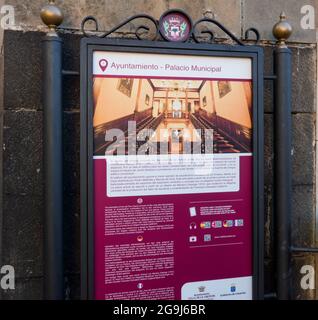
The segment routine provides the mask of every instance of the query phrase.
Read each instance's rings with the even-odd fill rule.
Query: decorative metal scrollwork
[[[106,32],[100,31],[98,22],[96,18],[92,16],[88,16],[84,18],[81,24],[81,29],[85,37],[93,37],[106,38],[120,29],[124,26],[133,21],[139,19],[144,19],[150,21],[154,27],[154,35],[150,38],[151,28],[145,24],[141,24],[135,28],[134,34],[138,40],[143,40],[147,39],[153,41],[158,40],[159,36],[163,39],[160,40],[182,42],[191,41],[191,39],[197,43],[202,42],[202,37],[199,36],[202,35],[209,34],[209,42],[215,42],[216,36],[214,30],[199,30],[198,26],[203,23],[207,24],[211,24],[217,27],[221,30],[234,42],[239,45],[243,46],[245,45],[242,40],[249,41],[253,41],[249,37],[251,33],[254,33],[256,37],[255,41],[257,45],[260,41],[260,35],[258,30],[254,28],[250,28],[246,30],[244,39],[241,40],[237,37],[218,21],[210,18],[203,18],[197,21],[193,24],[191,19],[187,14],[180,10],[169,10],[162,15],[159,21],[147,14],[140,14],[132,16],[110,30]],[[85,28],[88,22],[93,22],[95,25],[95,30],[88,30]],[[167,26],[167,20],[163,20],[167,17],[171,19],[171,27]],[[185,26],[185,21],[188,21],[188,27]],[[164,34],[165,31],[170,32],[170,34]],[[181,21],[178,27],[178,18]],[[179,40],[177,35],[181,35]],[[186,29],[187,34],[184,33]]]
[[[81,24],[81,29],[83,33],[86,37],[91,37],[93,36],[101,38],[105,38],[118,30],[130,22],[137,19],[146,19],[152,22],[152,23],[155,27],[155,34],[152,38],[148,39],[153,41],[157,39],[159,34],[159,28],[158,21],[149,15],[145,14],[138,14],[140,15],[136,15],[132,16],[113,28],[109,31],[99,34],[100,33],[99,26],[98,22],[96,18],[92,16],[88,16],[84,18]],[[146,31],[148,33],[150,30],[150,28],[144,24],[139,26],[135,29],[135,35],[137,39],[142,40],[145,38],[141,37],[140,32],[142,30]],[[89,22],[94,22],[95,26],[95,30],[91,31],[87,31],[84,26]]]
[[[224,26],[221,23],[214,19],[206,18],[204,18],[199,20],[194,24],[193,29],[193,33],[192,35],[195,42],[199,43],[200,41],[197,36],[196,33],[197,26],[202,23],[210,23],[215,25],[219,28],[226,34],[234,41],[238,44],[244,46],[244,43],[240,40],[233,34]],[[212,41],[215,39],[215,35],[213,31],[208,30],[204,30],[199,33],[204,34],[208,34],[211,36],[210,41]]]
[[[244,40],[248,41],[249,40],[253,40],[249,38],[249,36],[251,32],[255,34],[256,36],[256,44],[259,44],[260,40],[260,35],[259,31],[255,28],[250,28],[246,30]]]

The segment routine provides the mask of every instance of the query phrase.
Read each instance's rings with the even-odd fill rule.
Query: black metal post
[[[44,141],[45,207],[44,232],[44,251],[45,299],[63,299],[64,295],[63,284],[63,188],[63,157],[62,134],[62,59],[61,55],[62,51],[62,40],[57,36],[46,36],[43,41],[43,67],[44,65],[43,81]]]
[[[44,233],[44,298],[50,300],[60,300],[64,298],[64,279],[63,256],[63,150],[62,127],[63,121],[62,98],[62,41],[56,33],[57,26],[61,24],[63,20],[63,14],[59,8],[55,5],[54,1],[50,0],[48,5],[44,6],[41,11],[41,15],[42,21],[49,27],[49,32],[42,42],[43,50],[43,101],[44,135],[44,170],[45,192]]]
[[[275,144],[274,150],[275,168],[275,180],[274,187],[275,209],[276,263],[277,291],[277,299],[284,300],[290,299],[290,287],[291,265],[290,260],[291,250],[291,201],[292,191],[291,187],[292,183],[291,178],[292,171],[291,164],[291,77],[292,70],[291,61],[291,52],[286,46],[285,41],[291,33],[291,28],[287,22],[285,17],[282,13],[281,20],[274,28],[274,34],[279,41],[274,52],[275,73],[277,77],[275,83],[275,112],[274,116]]]

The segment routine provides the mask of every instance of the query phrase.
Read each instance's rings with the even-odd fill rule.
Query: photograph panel
[[[234,153],[252,153],[252,86],[251,81],[184,80],[176,79],[120,78],[103,78],[95,77],[94,82],[94,153],[101,156],[107,155],[149,154]]]

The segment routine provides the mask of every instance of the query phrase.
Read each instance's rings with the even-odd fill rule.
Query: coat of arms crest
[[[184,14],[180,12],[171,11],[161,17],[161,28],[160,30],[162,35],[166,40],[173,41],[185,41],[188,37],[191,31],[191,22],[189,18]]]
[[[163,22],[165,23],[162,25],[164,26],[165,34],[168,37],[170,37],[176,40],[178,40],[183,37],[187,28],[187,26],[186,22],[183,21],[183,22],[177,17],[173,17]]]

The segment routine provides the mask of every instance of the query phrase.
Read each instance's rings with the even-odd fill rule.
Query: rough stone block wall
[[[12,264],[16,269],[16,291],[1,292],[4,299],[43,299],[43,163],[42,146],[43,142],[42,123],[41,78],[43,67],[41,60],[41,40],[45,30],[39,18],[40,7],[47,1],[34,0],[23,2],[16,0],[7,0],[6,3],[14,5],[16,10],[16,26],[5,31],[3,38],[3,48],[0,52],[0,90],[3,83],[3,107],[0,99],[0,140],[3,133],[3,148],[0,154],[0,211],[0,251],[2,247],[0,264]],[[78,29],[82,18],[89,14],[96,15],[101,21],[103,29],[107,30],[132,14],[144,12],[159,18],[163,11],[175,7],[184,9],[195,19],[209,14],[223,22],[238,36],[242,36],[247,27],[254,26],[260,29],[265,53],[265,74],[273,74],[272,62],[273,46],[271,30],[282,9],[286,11],[294,25],[299,24],[300,1],[238,0],[201,0],[187,1],[167,0],[156,1],[150,0],[118,1],[108,0],[91,1],[79,0],[56,1],[65,12],[65,20],[60,32],[64,42],[63,69],[79,71],[79,52],[81,35]],[[293,197],[292,232],[293,246],[316,246],[315,193],[315,170],[317,55],[315,32],[296,28],[290,44],[293,55],[293,151]],[[79,77],[64,77],[64,180],[65,294],[67,299],[80,298],[80,232],[79,175],[80,123],[79,100]],[[271,82],[266,82],[265,87],[265,229],[266,240],[265,245],[265,287],[267,294],[275,291],[273,246],[274,242],[273,181],[273,144],[275,140],[273,129],[273,87]],[[293,254],[293,299],[315,299],[315,291],[305,291],[300,288],[300,269],[302,265],[315,263],[313,254]],[[131,24],[116,36],[124,36],[134,29]],[[1,55],[3,56],[4,69],[1,73]],[[317,5],[318,1],[307,1],[307,4]],[[219,38],[225,36],[218,31]],[[4,118],[1,126],[2,110]],[[2,43],[0,31],[0,48]]]
[[[37,299],[43,296],[42,288],[43,284],[43,188],[43,139],[42,116],[43,112],[41,98],[41,79],[43,67],[41,63],[41,40],[44,34],[39,32],[24,32],[6,31],[4,37],[4,84],[4,139],[3,144],[4,186],[3,253],[3,264],[10,264],[16,267],[17,287],[15,291],[3,295],[8,298],[20,298]],[[80,251],[79,224],[80,211],[79,202],[79,140],[80,134],[79,91],[79,79],[66,79],[64,83],[65,88],[64,97],[64,201],[65,269],[66,294],[68,298],[79,298]],[[79,71],[79,36],[64,35],[64,55],[63,64],[64,68]],[[21,52],[24,58],[21,60]],[[23,67],[27,61],[27,67]],[[20,72],[24,69],[25,73]]]

